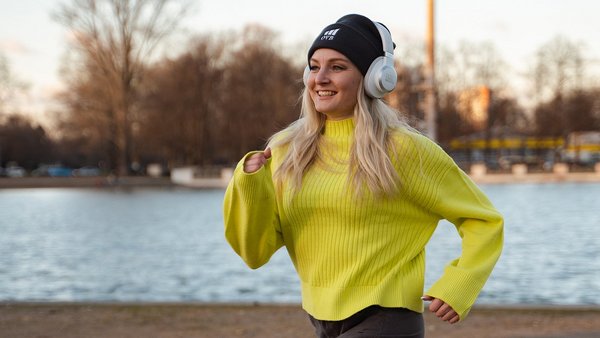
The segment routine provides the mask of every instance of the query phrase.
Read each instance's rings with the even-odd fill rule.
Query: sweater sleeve
[[[426,294],[443,300],[450,305],[459,315],[461,320],[465,318],[487,280],[501,253],[503,245],[503,217],[494,207],[485,195],[469,177],[448,158],[450,167],[442,178],[438,187],[437,201],[434,206],[434,211],[455,225],[462,240],[462,249],[460,257],[452,261],[447,265],[441,278],[435,282]]]
[[[271,257],[283,244],[277,208],[275,191],[270,170],[271,160],[269,159],[266,165],[254,173],[245,173],[242,168],[246,158],[256,152],[250,152],[242,159],[235,168],[233,176],[226,190],[223,209],[224,213],[225,237],[232,248],[245,262],[250,268],[255,269],[267,263]]]

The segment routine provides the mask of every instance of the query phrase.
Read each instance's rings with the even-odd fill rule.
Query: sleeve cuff
[[[478,295],[476,292],[470,292],[467,290],[480,290],[486,282],[475,278],[461,269],[454,266],[447,266],[444,274],[425,294],[442,300],[453,308],[458,314],[461,320],[465,319],[470,309],[475,302]]]

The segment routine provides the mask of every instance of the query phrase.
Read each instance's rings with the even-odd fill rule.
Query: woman
[[[309,50],[301,117],[287,128],[273,136],[265,150],[248,153],[239,163],[226,192],[224,203],[225,235],[231,246],[251,268],[258,268],[267,262],[275,251],[285,245],[301,281],[303,308],[307,311],[319,337],[420,337],[424,335],[423,300],[430,301],[429,309],[444,321],[455,323],[465,318],[500,255],[503,239],[503,218],[480,190],[435,143],[414,131],[379,98],[394,88],[396,77],[393,67],[393,44],[386,27],[363,16],[351,14],[326,27],[316,39]],[[423,295],[425,258],[424,248],[441,219],[446,219],[455,225],[462,239],[462,255],[449,263],[440,279]]]

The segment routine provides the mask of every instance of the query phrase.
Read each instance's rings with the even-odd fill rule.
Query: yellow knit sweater
[[[441,276],[426,294],[446,301],[464,319],[486,281],[500,255],[503,243],[503,218],[480,190],[440,147],[425,137],[409,131],[398,131],[394,136],[397,157],[391,157],[400,179],[400,193],[394,198],[374,198],[368,194],[357,198],[347,184],[348,160],[353,137],[354,125],[352,118],[340,121],[327,121],[322,139],[326,160],[315,164],[305,173],[301,188],[295,195],[284,185],[282,194],[276,194],[272,174],[285,156],[284,149],[272,149],[272,157],[265,166],[254,173],[246,174],[243,169],[243,158],[239,163],[225,194],[224,205],[225,236],[232,247],[251,268],[258,268],[267,262],[275,251],[285,245],[301,281],[303,309],[319,320],[341,320],[370,305],[378,304],[384,307],[403,307],[422,313],[425,260],[425,247],[440,219],[446,219],[455,225],[462,240],[462,255],[450,262]]]

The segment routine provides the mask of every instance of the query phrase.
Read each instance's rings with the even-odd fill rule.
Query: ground
[[[19,303],[2,303],[0,307],[0,337],[13,338],[63,338],[86,337],[134,338],[144,337],[167,338],[178,337],[193,338],[197,337],[224,338],[252,337],[269,338],[314,338],[313,330],[306,315],[298,305],[243,305],[211,304],[79,304],[45,303],[41,304]],[[542,308],[522,307],[476,307],[465,321],[454,325],[449,325],[426,313],[425,317],[427,337],[549,337],[556,338],[571,337],[575,338],[600,337],[600,307],[585,308],[553,307]]]

